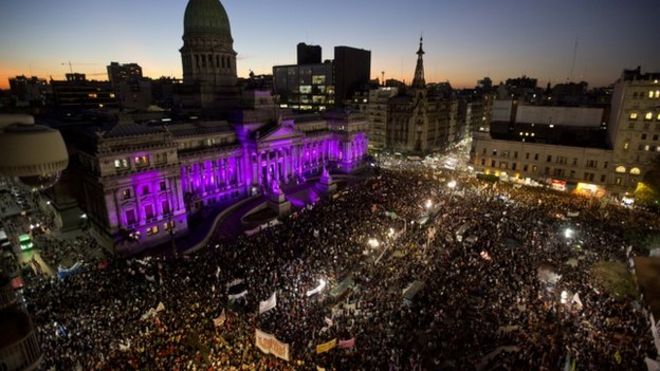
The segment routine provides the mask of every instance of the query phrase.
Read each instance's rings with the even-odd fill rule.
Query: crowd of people
[[[628,262],[627,254],[643,254],[638,245],[630,248],[622,233],[632,225],[653,232],[660,230],[660,220],[654,215],[563,194],[482,181],[454,171],[409,167],[395,170],[386,169],[313,206],[297,210],[281,224],[254,235],[214,239],[204,251],[175,259],[152,258],[112,261],[106,266],[92,266],[65,279],[37,278],[26,285],[24,296],[39,330],[46,369],[99,369],[316,370],[558,369],[574,362],[578,369],[644,369],[644,358],[657,356],[644,312],[637,298],[610,292],[596,284],[590,268],[599,261]],[[290,347],[289,361],[262,353],[255,345],[255,328],[272,335]],[[317,353],[317,345],[333,340],[355,340],[353,345]],[[230,300],[227,287],[238,280],[248,293]],[[259,303],[276,294],[277,307],[259,315]],[[540,268],[553,272],[554,281],[540,280]],[[306,295],[322,281],[329,283],[319,294]],[[565,293],[577,294],[578,300],[565,300]],[[420,291],[411,294],[409,289],[415,281]],[[346,291],[337,288],[347,281]],[[224,313],[223,321],[213,321]]]

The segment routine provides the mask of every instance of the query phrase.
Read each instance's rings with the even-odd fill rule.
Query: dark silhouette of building
[[[24,75],[9,78],[10,90],[16,107],[40,106],[44,106],[46,102],[48,90],[48,85],[46,80],[33,76],[28,78]]]
[[[297,45],[297,65],[314,64],[320,64],[322,60],[322,50],[321,46],[317,45],[309,45],[302,42]]]
[[[53,91],[54,105],[56,110],[60,113],[65,115],[78,113],[82,111],[93,110],[111,110],[119,107],[116,95],[109,81],[95,81],[87,80],[85,74],[75,73],[66,74],[66,80],[51,80],[50,83]]]
[[[325,63],[317,64],[273,66],[273,89],[278,98],[281,108],[290,108],[297,111],[322,111],[335,104],[334,72],[334,66],[332,61],[325,61]]]
[[[354,48],[345,46],[337,46],[335,49],[335,57],[334,61],[335,69],[335,101],[338,105],[342,105],[358,91],[363,90],[370,80],[371,52],[367,50]]]
[[[119,64],[118,62],[112,62],[107,66],[108,78],[114,88],[121,82],[132,81],[140,81],[143,77],[142,68],[136,63]]]

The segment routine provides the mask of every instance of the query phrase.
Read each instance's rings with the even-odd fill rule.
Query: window
[[[588,160],[586,164],[586,167],[589,168],[597,168],[597,161],[593,160]]]
[[[148,220],[153,219],[155,215],[154,216],[153,206],[149,204],[150,205],[145,205],[144,210],[146,219]]]
[[[491,160],[491,167],[495,168],[496,166],[496,162],[495,160]]]
[[[575,178],[575,172],[576,171],[572,170],[570,172],[570,178],[573,179]]]
[[[518,153],[516,150],[514,153],[514,159],[517,159],[518,157]]]
[[[528,160],[530,156],[530,153],[526,153],[526,159]]]
[[[624,173],[626,172],[626,168],[623,166],[620,166],[616,167],[615,171],[618,173]]]
[[[660,98],[660,90],[656,90],[654,95],[656,99],[657,98]]]
[[[658,113],[656,119],[658,121],[660,121],[660,113]]]
[[[118,159],[114,160],[114,165],[116,169],[124,169],[129,167],[128,159],[124,159],[126,158],[122,159]]]
[[[551,168],[547,167],[546,166],[544,174],[547,175],[551,174],[550,173],[550,169]]]
[[[645,115],[644,119],[647,121],[649,121],[653,119],[653,113],[651,112],[647,112]]]
[[[644,133],[642,134],[641,135],[641,140],[645,140],[647,139],[647,135],[648,134]]]
[[[635,123],[631,122],[629,123],[628,124],[628,129],[632,129],[634,128],[634,124]]]
[[[142,187],[142,194],[145,195],[149,194],[150,192],[149,186],[146,185]]]
[[[125,189],[122,193],[122,197],[124,200],[132,198],[131,197],[131,190],[129,189]]]
[[[500,166],[498,166],[502,169],[507,169],[508,167],[507,162],[500,162]]]
[[[497,156],[497,151],[495,148],[492,152],[492,154],[493,156]]]
[[[604,163],[604,167],[602,168],[607,169],[608,167],[608,161],[605,161]]]
[[[485,159],[481,159],[481,165],[484,166],[485,166]]]
[[[654,97],[654,93],[653,91],[649,91],[648,96],[649,98],[653,98]]]
[[[95,93],[89,93],[88,96],[89,98],[93,98],[94,99],[98,97],[99,96]]]
[[[126,221],[127,225],[133,225],[137,223],[135,212],[134,210],[130,209],[125,212]]]
[[[167,188],[167,183],[165,181],[161,181],[160,184],[160,191],[165,191]]]
[[[313,75],[312,78],[312,84],[317,85],[324,85],[326,81],[326,76],[322,75]]]
[[[605,183],[606,179],[606,175],[601,175],[600,181],[601,183]]]
[[[526,163],[523,167],[523,171],[526,172],[528,171],[528,166]]]
[[[165,200],[166,201],[163,201],[161,205],[162,205],[162,209],[163,215],[167,215],[171,212],[170,211],[169,201]]]
[[[632,120],[637,120],[638,116],[638,113],[634,112],[632,112],[631,114],[630,112],[629,119]]]
[[[635,175],[640,175],[641,172],[640,169],[635,167],[630,170],[630,174]]]
[[[658,140],[658,135],[656,134],[657,135],[653,135],[653,140],[656,141]]]
[[[547,162],[551,162],[552,161],[552,157],[553,156],[549,155],[547,157]]]
[[[145,166],[149,164],[149,161],[148,156],[144,155],[142,156],[137,156],[134,158],[136,166]]]
[[[615,182],[617,185],[621,185],[622,181],[622,178],[621,177],[617,177],[615,178]]]
[[[487,150],[485,147],[482,152],[483,155],[486,155]]]
[[[534,160],[537,161],[538,161],[539,157],[539,155],[537,152],[534,157]]]
[[[623,148],[624,150],[628,150],[629,148],[629,144],[630,144],[627,140],[624,144]]]
[[[577,166],[578,160],[578,158],[573,158],[573,166]]]
[[[169,230],[175,227],[175,221],[169,221],[171,222],[164,223],[163,226],[164,230]]]
[[[517,166],[517,163],[514,162],[512,165],[512,170],[516,170]]]
[[[300,86],[299,90],[301,94],[310,94],[312,90],[312,89],[311,85],[300,85]]]

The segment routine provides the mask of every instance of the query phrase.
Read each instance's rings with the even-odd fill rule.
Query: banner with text
[[[326,352],[333,349],[337,346],[337,340],[336,338],[334,339],[316,346],[316,353],[319,354]]]
[[[281,342],[276,339],[274,335],[266,333],[258,329],[255,329],[255,343],[257,347],[263,352],[267,354],[272,354],[277,357],[287,361],[290,361],[289,344]]]

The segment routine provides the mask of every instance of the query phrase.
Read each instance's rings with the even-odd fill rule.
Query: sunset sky
[[[471,87],[482,77],[489,76],[496,82],[525,74],[539,79],[541,84],[567,81],[571,68],[575,41],[579,42],[573,80],[586,80],[593,86],[609,84],[618,78],[622,69],[641,65],[644,70],[660,71],[660,0],[635,1],[581,0],[530,1],[492,0],[487,1],[391,0],[368,1],[364,0],[224,0],[223,4],[229,15],[238,63],[239,76],[246,76],[251,69],[256,73],[272,73],[272,65],[296,63],[295,45],[302,41],[323,46],[323,59],[333,59],[333,46],[346,45],[372,50],[372,77],[377,78],[383,70],[387,78],[412,80],[419,36],[424,34],[426,78],[429,82],[449,80],[454,87]],[[75,72],[94,74],[91,78],[107,80],[105,66],[111,61],[139,63],[148,77],[181,76],[179,49],[182,45],[183,15],[187,0],[4,0],[0,5],[0,89],[8,86],[8,77],[22,74],[61,79],[70,67],[61,64],[71,60]]]

